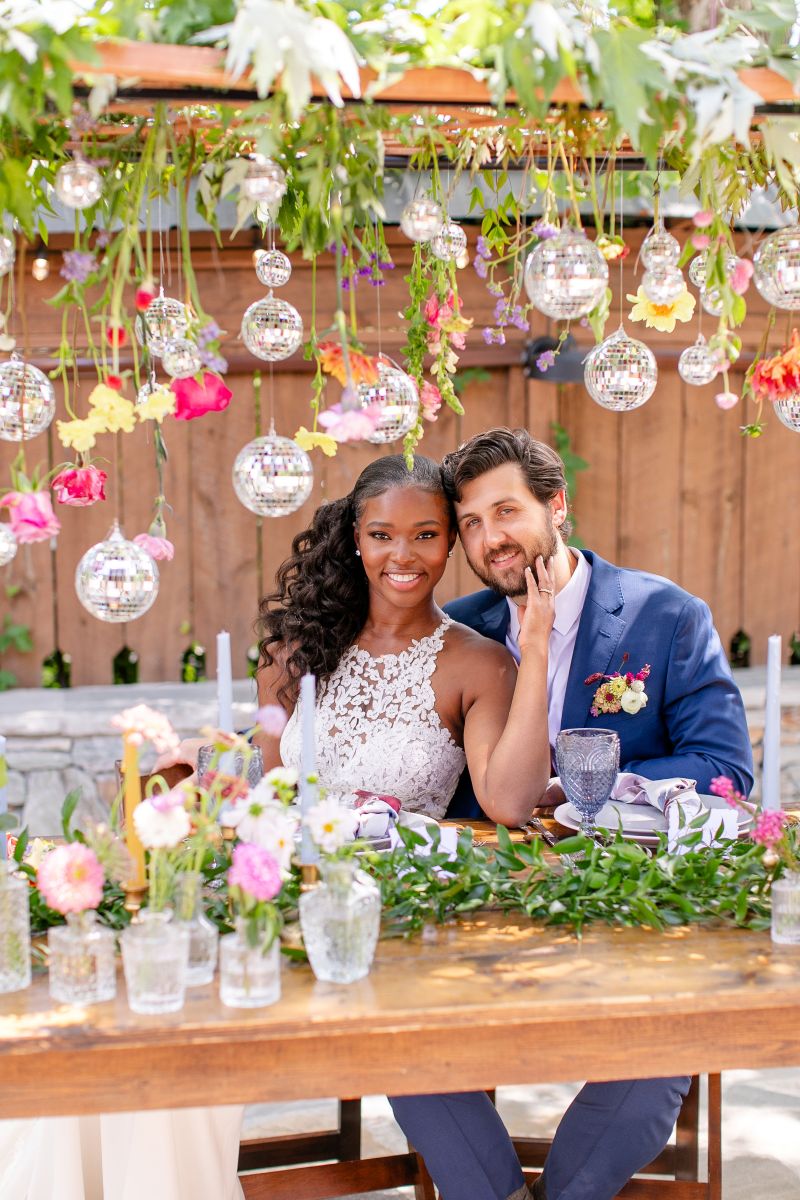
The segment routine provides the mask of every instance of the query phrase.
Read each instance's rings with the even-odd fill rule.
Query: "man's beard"
[[[546,564],[558,552],[559,538],[551,521],[548,533],[532,546],[524,547],[518,543],[510,541],[494,549],[479,564],[468,557],[469,566],[484,584],[502,596],[517,598],[527,593],[527,585],[525,575],[525,566],[530,566],[538,585],[538,580],[535,562],[537,557],[541,556]],[[511,572],[505,572],[501,580],[492,571],[491,560],[521,551],[525,565]]]

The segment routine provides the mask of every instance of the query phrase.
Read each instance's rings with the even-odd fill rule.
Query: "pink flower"
[[[282,882],[279,864],[273,855],[262,847],[248,843],[240,843],[234,848],[232,865],[228,873],[228,885],[237,887],[257,901],[270,901],[280,892]]]
[[[20,544],[33,543],[45,541],[58,534],[61,527],[60,522],[53,512],[50,494],[42,491],[26,492],[11,491],[0,497],[0,508],[8,506],[12,531]]]
[[[228,406],[232,397],[232,392],[218,375],[211,372],[204,372],[201,383],[194,377],[173,380],[169,386],[176,396],[175,418],[181,420],[191,420],[202,416],[209,412],[217,412],[225,410]]]
[[[706,228],[711,225],[714,219],[714,212],[711,210],[701,210],[693,215],[692,220],[693,224],[698,228]]]
[[[753,842],[770,847],[774,846],[782,838],[786,818],[784,813],[779,810],[767,810],[760,813],[751,835]]]
[[[111,718],[111,725],[115,728],[121,730],[133,745],[141,745],[147,740],[152,742],[156,750],[160,753],[177,750],[180,740],[166,717],[148,706],[141,704],[125,710]]]
[[[137,289],[135,295],[135,306],[138,312],[144,313],[156,296],[155,285],[150,281],[144,281]]]
[[[709,235],[702,233],[693,233],[690,238],[693,248],[698,251],[702,251],[708,248],[710,244],[710,239]]]
[[[754,268],[752,261],[746,258],[738,258],[730,277],[730,285],[733,291],[740,295],[745,294],[748,289],[753,274]]]
[[[104,876],[102,867],[93,851],[82,843],[74,842],[66,845],[58,846],[44,857],[37,871],[37,884],[42,895],[49,907],[60,913],[80,912],[97,907],[102,899]]]
[[[722,776],[712,778],[709,787],[710,793],[726,799],[734,793],[734,786],[732,780],[728,777]]]
[[[319,422],[337,442],[341,443],[362,441],[368,439],[375,429],[380,418],[380,406],[371,405],[359,410],[350,409],[343,411],[340,405],[333,405],[320,415]]]
[[[715,394],[715,402],[721,409],[726,410],[733,408],[738,403],[739,399],[738,394],[728,391]]]
[[[137,535],[132,539],[134,543],[142,547],[155,560],[159,561],[164,560],[171,561],[174,556],[174,546],[167,538],[143,533]]]
[[[175,809],[184,807],[187,799],[187,793],[183,786],[180,784],[167,791],[154,791],[148,800],[153,809],[160,813],[165,813]]]
[[[288,722],[288,718],[283,708],[274,704],[269,704],[257,709],[256,720],[262,731],[269,736],[279,738]]]
[[[90,466],[81,468],[71,467],[61,471],[53,480],[52,487],[58,503],[70,506],[89,506],[106,499],[104,487],[107,480],[107,473],[95,467]]]
[[[420,401],[423,418],[429,421],[436,420],[438,412],[442,404],[442,397],[439,388],[430,382],[424,382],[420,392]]]

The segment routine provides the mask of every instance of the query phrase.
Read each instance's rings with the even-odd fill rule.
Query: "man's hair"
[[[446,494],[451,501],[460,500],[464,485],[488,471],[510,463],[519,466],[530,492],[545,505],[561,490],[566,490],[566,478],[563,460],[551,447],[534,439],[526,429],[496,428],[475,436],[444,458],[441,465],[442,480]],[[567,517],[558,532],[566,539],[571,529],[571,523]]]

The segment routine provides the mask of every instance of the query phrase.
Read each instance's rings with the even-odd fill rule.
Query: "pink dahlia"
[[[282,882],[279,864],[271,853],[259,846],[248,843],[239,843],[233,851],[233,862],[228,874],[228,882],[231,887],[236,886],[249,896],[258,901],[268,901],[274,899],[281,889]]]
[[[66,845],[58,846],[44,857],[37,871],[37,881],[40,892],[50,908],[63,914],[80,912],[98,907],[102,897],[104,878],[103,869],[94,852],[82,843],[74,842]]]
[[[134,536],[133,542],[143,548],[153,559],[159,561],[164,560],[171,561],[174,556],[174,544],[164,537],[144,533]]]

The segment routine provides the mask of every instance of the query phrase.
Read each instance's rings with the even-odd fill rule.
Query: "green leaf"
[[[67,841],[75,840],[71,827],[71,821],[82,794],[81,789],[77,788],[69,792],[63,801],[61,812],[61,823],[64,836]]]

